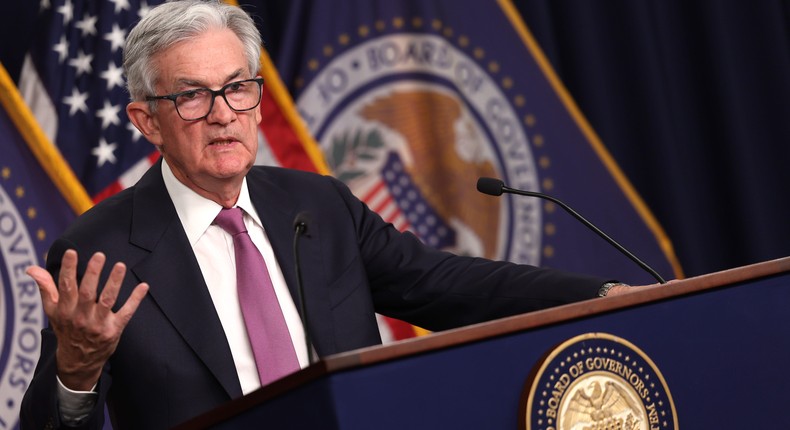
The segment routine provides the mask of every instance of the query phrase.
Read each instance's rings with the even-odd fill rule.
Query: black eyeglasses
[[[162,96],[147,96],[146,101],[163,100],[172,100],[179,115],[183,120],[190,121],[200,120],[207,117],[210,113],[216,97],[221,96],[232,110],[239,112],[251,110],[257,107],[260,103],[263,78],[255,78],[228,83],[218,90],[212,90],[208,88],[200,88]]]

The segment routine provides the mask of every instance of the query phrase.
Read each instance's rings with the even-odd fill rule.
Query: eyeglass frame
[[[198,121],[204,119],[210,115],[213,107],[216,96],[222,96],[229,108],[235,112],[244,112],[252,110],[260,105],[262,97],[262,87],[264,80],[261,76],[254,78],[230,82],[216,91],[206,87],[197,88],[176,93],[159,96],[146,96],[146,101],[169,100],[173,102],[176,111],[180,118],[185,121]],[[209,108],[206,114],[200,117],[192,119],[185,119],[180,112],[176,100],[179,97],[189,93],[202,90],[208,91],[211,95],[211,100],[209,104]],[[245,82],[256,82],[259,86],[259,95],[257,103],[252,107],[244,109],[236,109],[232,107],[226,96],[225,92],[230,86]]]

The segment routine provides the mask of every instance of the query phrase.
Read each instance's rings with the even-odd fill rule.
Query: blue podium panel
[[[571,317],[555,318],[552,310],[528,316],[533,319],[545,317],[548,323],[531,323],[525,328],[518,328],[521,316],[410,341],[410,352],[383,359],[365,360],[366,353],[380,354],[395,345],[362,351],[359,364],[337,367],[240,412],[211,428],[256,428],[260,427],[306,429],[516,429],[525,425],[521,408],[529,382],[548,354],[568,340],[588,333],[607,333],[637,346],[662,374],[677,414],[647,428],[674,428],[697,429],[790,428],[790,415],[786,411],[790,396],[790,372],[787,368],[790,358],[790,274],[779,274],[712,288],[682,289],[679,294],[602,311],[585,311],[617,298],[573,304]],[[462,338],[466,330],[475,334],[482,330],[493,335],[473,335],[460,342],[440,342],[443,337]],[[420,342],[433,345],[420,349]]]

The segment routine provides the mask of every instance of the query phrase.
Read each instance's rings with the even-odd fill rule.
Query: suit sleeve
[[[411,233],[401,233],[352,195],[346,186],[336,180],[332,181],[351,215],[360,252],[370,285],[375,309],[381,314],[401,319],[430,330],[446,329],[542,309],[596,297],[598,290],[608,279],[544,268],[456,255],[435,250],[425,245]]]

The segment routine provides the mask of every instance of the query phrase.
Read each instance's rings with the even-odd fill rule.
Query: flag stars
[[[3,167],[1,171],[0,169],[0,177],[1,175],[3,179],[9,179],[11,175],[11,169],[7,167]]]
[[[69,113],[70,116],[73,116],[79,111],[86,113],[88,112],[88,108],[86,103],[88,96],[88,92],[82,93],[76,88],[72,88],[72,95],[64,98],[63,102],[70,106]]]
[[[92,149],[91,154],[97,157],[97,166],[101,167],[107,162],[115,164],[117,160],[115,156],[114,152],[118,145],[114,143],[109,143],[102,137],[99,142],[99,146]]]
[[[114,53],[123,47],[125,43],[126,31],[120,28],[118,24],[114,23],[111,31],[103,36],[103,38],[111,43],[111,51]]]
[[[128,1],[129,0],[110,0],[115,6],[114,13],[117,14],[121,12],[123,10],[128,10],[130,9],[130,5]]]
[[[108,65],[108,69],[100,74],[101,78],[107,81],[107,91],[111,90],[113,87],[117,86],[122,88],[124,83],[123,78],[123,71],[122,67],[118,67],[115,63],[110,62]]]
[[[63,15],[64,26],[70,22],[73,17],[74,12],[73,7],[71,0],[67,0],[63,6],[58,7],[57,12]]]
[[[140,4],[139,6],[138,13],[139,18],[142,18],[146,16],[150,10],[150,8],[147,4],[147,2],[143,0]]]
[[[53,46],[53,50],[58,53],[58,58],[60,63],[63,63],[68,55],[68,43],[64,34],[58,43]]]
[[[92,68],[91,63],[93,59],[93,55],[85,54],[81,49],[76,58],[69,60],[69,66],[75,67],[76,71],[77,77],[81,76],[84,73],[88,73],[92,72]]]
[[[113,105],[108,101],[104,101],[104,108],[97,110],[96,116],[102,120],[102,129],[106,130],[110,125],[119,125],[120,123],[119,113],[121,109],[120,106]]]
[[[17,186],[15,189],[15,193],[16,197],[21,199],[22,198],[25,196],[25,191],[24,187],[20,186]]]
[[[126,128],[132,135],[131,139],[135,142],[139,141],[139,140],[142,136],[141,132],[135,127],[133,123],[129,122],[126,124]]]
[[[37,216],[37,212],[36,208],[32,207],[29,207],[26,212],[27,212],[27,217],[32,220],[36,218]]]
[[[82,33],[82,37],[86,37],[89,35],[96,35],[96,24],[98,19],[96,16],[86,15],[82,20],[78,21],[75,25]]]

